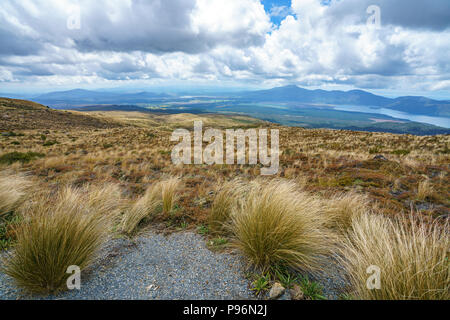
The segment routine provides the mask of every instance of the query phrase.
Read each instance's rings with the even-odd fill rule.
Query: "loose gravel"
[[[82,273],[81,289],[66,292],[56,296],[45,297],[48,299],[70,299],[87,300],[98,299],[102,300],[117,299],[156,300],[161,299],[168,300],[187,299],[198,300],[209,299],[213,300],[230,299],[254,299],[253,295],[249,288],[249,283],[245,276],[245,266],[243,261],[238,255],[212,252],[206,247],[204,239],[199,235],[189,232],[173,234],[167,237],[161,234],[151,233],[133,240],[123,239],[111,240],[103,250],[101,257],[90,269]],[[40,297],[26,295],[20,292],[9,280],[6,275],[0,273],[0,299],[39,299]]]
[[[99,259],[88,269],[82,272],[81,279],[81,289],[64,292],[56,296],[38,297],[21,292],[6,275],[0,272],[0,300],[32,299],[109,300],[215,300],[256,299],[250,289],[249,281],[245,276],[246,271],[244,259],[237,254],[231,253],[219,253],[211,251],[207,248],[204,237],[191,232],[176,233],[167,236],[151,232],[133,240],[127,239],[114,239],[109,241],[102,251]],[[339,289],[343,284],[338,272],[332,271],[332,276],[325,275],[318,280],[324,287],[325,296],[331,299],[337,299]]]

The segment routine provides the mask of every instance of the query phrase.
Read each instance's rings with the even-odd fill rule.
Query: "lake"
[[[333,109],[341,111],[347,111],[365,113],[380,114],[389,116],[394,118],[429,124],[445,128],[450,128],[450,118],[442,117],[434,117],[430,116],[420,115],[411,114],[391,109],[365,106],[337,106]]]

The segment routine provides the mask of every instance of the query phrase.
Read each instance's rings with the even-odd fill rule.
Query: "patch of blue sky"
[[[270,16],[271,18],[271,22],[278,27],[281,23],[288,15],[292,14],[291,7],[291,0],[261,0],[262,4],[263,4],[266,11]]]

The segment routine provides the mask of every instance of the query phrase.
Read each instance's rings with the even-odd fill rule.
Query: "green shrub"
[[[401,156],[402,155],[407,155],[412,151],[408,150],[398,149],[400,150],[395,150],[390,153]]]
[[[13,152],[11,153],[3,154],[0,158],[0,164],[11,164],[15,162],[18,162],[27,163],[38,158],[44,157],[45,155],[41,153],[33,152],[22,153],[20,152]]]
[[[10,137],[20,137],[25,135],[22,133],[9,132],[5,132],[1,134],[1,136]]]
[[[57,141],[47,141],[43,143],[43,146],[52,146],[58,143]]]

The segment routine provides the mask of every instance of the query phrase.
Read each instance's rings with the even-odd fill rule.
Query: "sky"
[[[450,0],[442,0],[197,0],[1,0],[0,8],[0,92],[36,92],[75,88],[153,88],[219,87],[224,88],[266,88],[294,84],[305,88],[346,89],[358,88],[390,96],[409,95],[423,95],[450,100]]]

